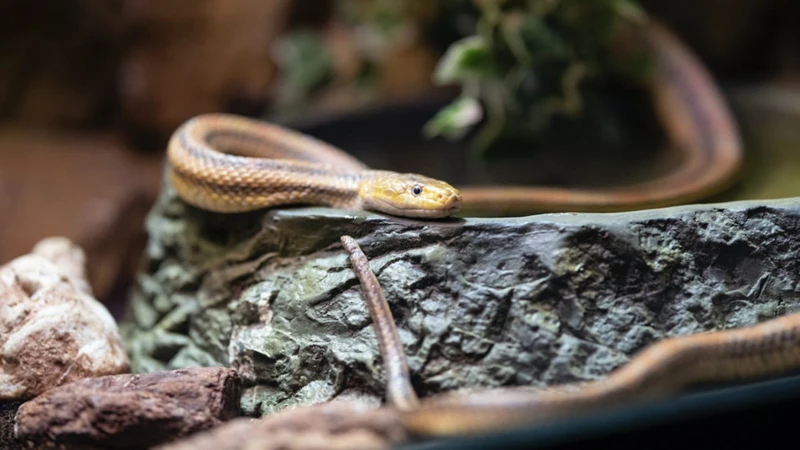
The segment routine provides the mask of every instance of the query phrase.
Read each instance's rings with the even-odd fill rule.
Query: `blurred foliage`
[[[303,27],[289,30],[276,42],[274,58],[282,74],[278,82],[276,102],[281,115],[300,113],[310,106],[316,96],[327,89],[347,91],[347,97],[357,104],[374,100],[381,95],[379,82],[382,75],[382,63],[391,56],[393,50],[406,45],[427,45],[419,32],[419,25],[433,20],[438,9],[438,0],[333,0],[333,17],[327,26],[320,28]],[[356,53],[356,61],[351,53]]]
[[[477,150],[485,149],[502,135],[515,134],[534,136],[546,129],[555,116],[577,117],[585,110],[584,85],[592,78],[624,77],[633,80],[643,80],[650,65],[646,54],[640,53],[631,58],[621,58],[612,50],[620,19],[642,17],[632,0],[450,0],[448,14],[458,23],[474,24],[473,32],[451,44],[441,59],[434,76],[436,84],[459,84],[462,88],[461,96],[428,123],[425,130],[428,136],[462,137],[478,125],[476,113],[485,117],[474,141]],[[476,105],[480,105],[480,113],[475,112]]]
[[[288,33],[276,42],[274,54],[274,59],[279,66],[283,68],[283,73],[281,87],[277,92],[276,101],[283,105],[294,105],[306,101],[309,94],[330,82],[333,64],[330,54],[326,51],[322,36],[307,30],[302,30],[296,32]]]
[[[350,27],[357,28],[360,34],[369,34],[375,44],[380,42],[386,45],[398,39],[402,39],[402,35],[408,32],[408,28],[414,23],[426,22],[433,18],[438,12],[441,0],[337,0],[335,4],[337,18]]]
[[[278,98],[284,106],[305,104],[313,93],[332,85],[347,85],[350,97],[379,96],[379,80],[389,74],[381,73],[381,62],[390,57],[394,48],[424,44],[441,57],[430,78],[432,83],[460,87],[461,95],[429,121],[424,130],[427,136],[459,139],[471,134],[475,149],[482,150],[503,138],[530,140],[548,128],[555,118],[587,118],[607,128],[623,123],[604,102],[608,100],[591,91],[594,81],[612,79],[638,83],[646,77],[649,61],[645,52],[618,52],[620,22],[643,17],[634,0],[334,0],[333,21],[348,33],[358,61],[344,82],[337,72],[336,44],[331,44],[331,30],[297,30],[288,32],[278,47],[278,63],[284,74]]]

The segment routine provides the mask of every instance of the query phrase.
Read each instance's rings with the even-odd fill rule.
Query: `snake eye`
[[[412,190],[412,193],[416,196],[420,195],[422,192],[422,187],[418,186],[420,185],[415,185]]]

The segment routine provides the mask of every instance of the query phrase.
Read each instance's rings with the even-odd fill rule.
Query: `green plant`
[[[521,132],[528,135],[535,135],[545,129],[555,116],[576,117],[583,112],[585,100],[582,89],[588,80],[620,76],[640,80],[646,77],[649,61],[645,53],[622,59],[613,49],[621,20],[636,20],[642,16],[633,0],[443,0],[443,12],[457,18],[462,23],[475,23],[473,32],[452,43],[440,61],[433,78],[437,84],[459,84],[462,89],[461,96],[430,120],[425,128],[426,135],[459,139],[482,123],[473,143],[478,150],[486,149],[503,133]]]

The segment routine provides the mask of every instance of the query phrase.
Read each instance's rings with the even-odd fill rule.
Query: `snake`
[[[222,213],[238,213],[281,205],[301,204],[322,205],[351,210],[371,210],[397,216],[434,219],[450,216],[461,208],[461,197],[459,191],[446,182],[421,175],[369,169],[361,162],[339,149],[311,137],[277,125],[228,114],[211,113],[194,117],[181,126],[170,139],[167,152],[167,173],[171,184],[184,201],[202,209]]]
[[[284,205],[307,204],[354,210],[367,210],[403,217],[438,219],[455,215],[464,205],[476,210],[524,213],[543,211],[600,211],[663,206],[702,199],[730,187],[741,168],[743,153],[735,122],[711,76],[680,40],[655,21],[647,21],[642,34],[654,57],[656,69],[648,84],[653,104],[672,149],[680,154],[683,162],[675,170],[645,182],[623,186],[589,189],[536,186],[456,186],[424,175],[372,169],[339,148],[292,129],[264,121],[220,113],[201,114],[183,123],[171,136],[167,150],[167,178],[179,197],[190,205],[217,213],[238,213]],[[622,402],[675,389],[700,380],[721,380],[800,368],[800,315],[790,315],[748,328],[669,339],[656,344],[604,380],[578,387],[530,392],[516,389],[489,390],[476,393],[443,395],[419,400],[414,393],[395,325],[377,280],[369,276],[369,264],[353,239],[341,240],[361,281],[388,373],[387,397],[403,414],[407,428],[420,436],[468,433]]]
[[[453,186],[446,182],[418,174],[372,169],[337,147],[278,124],[224,113],[206,113],[191,118],[179,126],[169,139],[167,154],[168,179],[179,196],[187,203],[213,212],[234,213],[292,204],[320,205],[350,210],[369,210],[396,216],[431,219],[449,217],[467,206],[472,210],[510,214],[574,211],[605,211],[665,206],[694,201],[711,196],[727,188],[735,181],[743,159],[741,142],[734,120],[712,78],[688,49],[664,27],[652,21],[642,32],[651,49],[656,68],[648,84],[653,104],[672,149],[681,156],[682,163],[675,169],[645,182],[597,189],[565,188],[542,186]]]

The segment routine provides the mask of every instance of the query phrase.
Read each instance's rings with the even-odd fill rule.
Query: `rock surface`
[[[51,390],[20,406],[17,416],[17,438],[33,448],[52,447],[73,448],[146,448],[210,428],[238,415],[238,378],[232,369],[212,367],[186,369],[142,375],[127,374],[85,379]]]
[[[800,249],[800,200],[704,205],[615,214],[555,214],[506,219],[474,219],[426,222],[317,208],[286,209],[234,215],[212,214],[186,206],[167,188],[148,220],[150,239],[144,267],[126,325],[135,370],[148,371],[203,363],[235,366],[243,380],[243,410],[255,416],[290,406],[344,397],[379,402],[383,394],[383,372],[368,314],[339,238],[343,233],[358,239],[387,295],[407,352],[415,388],[422,396],[464,387],[550,384],[599,379],[624,363],[637,351],[663,337],[743,326],[800,309],[797,254]]]
[[[106,309],[92,297],[90,288],[85,276],[85,257],[83,251],[66,238],[48,238],[37,244],[32,253],[15,259],[0,269],[0,345],[0,401],[31,398],[51,388],[86,377],[121,373],[128,370],[128,360],[115,321]]]
[[[212,430],[197,435],[180,442],[159,447],[159,450],[279,450],[360,450],[389,448],[393,444],[402,442],[406,437],[399,413],[386,408],[374,408],[357,403],[335,401],[325,404],[285,411],[261,420],[237,419]]]

